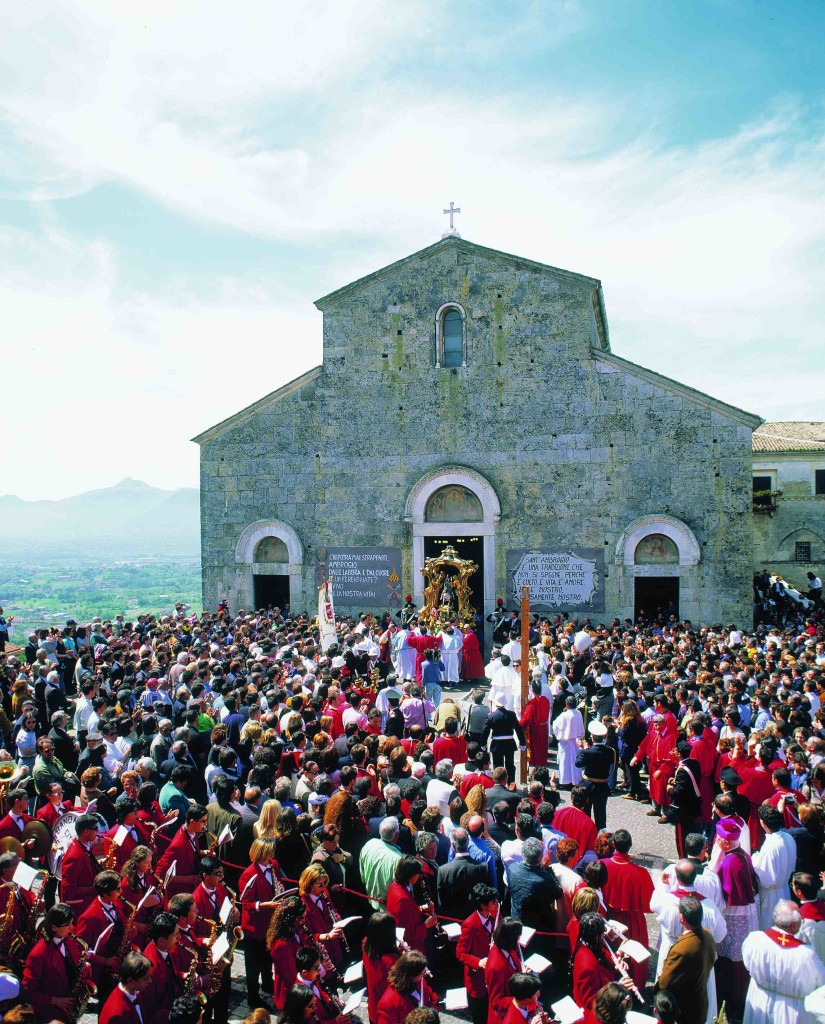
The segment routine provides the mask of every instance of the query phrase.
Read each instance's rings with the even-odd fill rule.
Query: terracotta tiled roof
[[[795,421],[784,421],[780,422],[766,422],[753,432],[753,451],[760,452],[825,451],[825,422]]]

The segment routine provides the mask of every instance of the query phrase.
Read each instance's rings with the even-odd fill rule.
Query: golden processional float
[[[447,545],[437,557],[426,557],[424,566],[419,569],[425,579],[424,594],[425,604],[418,614],[419,620],[433,630],[453,621],[475,625],[476,610],[471,603],[470,577],[480,568],[476,562],[460,557],[452,545]]]

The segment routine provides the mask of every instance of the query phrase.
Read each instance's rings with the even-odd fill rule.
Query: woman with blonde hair
[[[253,825],[253,833],[256,839],[275,838],[275,826],[277,818],[281,811],[282,807],[279,801],[273,799],[269,799],[264,802],[258,819]]]
[[[572,902],[572,913],[566,928],[569,939],[569,946],[571,950],[575,949],[579,933],[579,920],[586,913],[599,913],[601,905],[598,892],[588,887],[583,887],[574,894]]]
[[[263,729],[260,723],[255,721],[250,721],[244,724],[239,737],[241,742],[248,742],[254,745],[259,743],[263,732]]]
[[[267,942],[267,933],[274,910],[280,905],[277,898],[285,888],[280,869],[275,859],[275,843],[272,838],[254,839],[249,852],[250,864],[241,875],[238,888],[241,907],[241,924],[244,934],[244,959],[247,997],[250,1007],[259,1004],[259,989],[272,994],[272,974]]]
[[[493,823],[493,820],[487,809],[487,801],[486,790],[482,785],[477,785],[470,788],[466,795],[465,800],[467,811],[474,815],[480,816],[485,824],[484,830],[486,834],[489,825]]]
[[[306,908],[305,925],[314,942],[326,952],[333,964],[341,963],[344,958],[345,949],[343,935],[337,924],[341,916],[334,906],[329,890],[329,877],[323,867],[312,863],[301,874],[299,881],[299,894]]]

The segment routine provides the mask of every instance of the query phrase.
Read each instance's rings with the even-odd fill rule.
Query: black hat
[[[722,769],[720,776],[720,780],[729,786],[734,787],[740,786],[742,782],[741,778],[734,768],[727,766]]]

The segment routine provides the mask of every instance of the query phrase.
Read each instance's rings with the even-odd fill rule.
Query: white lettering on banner
[[[518,594],[522,586],[530,586],[531,602],[550,607],[569,607],[589,604],[599,588],[599,576],[596,561],[583,558],[571,553],[551,553],[534,552],[526,553],[521,557],[512,574],[513,591]]]

